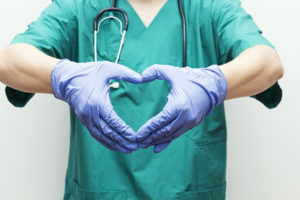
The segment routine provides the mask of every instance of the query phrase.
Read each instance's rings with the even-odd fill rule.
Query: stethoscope
[[[119,46],[118,53],[114,63],[118,63],[119,59],[125,39],[125,37],[128,27],[128,18],[127,13],[123,10],[119,8],[116,8],[116,1],[118,0],[113,0],[113,6],[101,10],[97,15],[95,19],[93,24],[94,38],[94,59],[96,63],[97,61],[97,35],[100,29],[100,27],[103,22],[108,19],[113,19],[118,21],[120,25],[120,29],[121,39]],[[186,65],[186,21],[181,2],[181,0],[178,0],[178,5],[181,17],[182,23],[183,43],[183,67],[187,66]],[[99,21],[100,17],[106,12],[110,12],[109,11],[115,12],[119,12],[123,17],[125,23],[123,28],[122,25],[123,27],[122,21],[118,18],[114,16],[108,16],[103,18]],[[110,85],[111,88],[118,89],[119,87],[119,82],[115,82],[111,84]]]

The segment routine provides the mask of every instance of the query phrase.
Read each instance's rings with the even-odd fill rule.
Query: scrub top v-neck
[[[70,110],[71,127],[70,134],[70,148],[68,168],[66,177],[65,200],[142,200],[173,200],[177,199],[192,200],[225,200],[226,176],[226,126],[224,106],[220,104],[201,124],[172,142],[165,150],[158,154],[153,153],[153,148],[141,149],[129,155],[108,150],[95,140]],[[251,16],[242,9],[238,0],[184,0],[183,6],[187,24],[187,65],[194,68],[205,67],[215,64],[222,64],[235,58],[243,51],[256,45],[262,44],[272,46],[262,35],[260,30],[255,24]],[[111,6],[112,0],[63,0],[55,0],[43,12],[37,21],[31,23],[26,31],[16,36],[11,43],[29,43],[49,55],[59,58],[67,58],[79,62],[88,62],[93,61],[93,31],[92,26],[94,18],[101,9]],[[140,73],[148,67],[154,64],[165,64],[175,66],[182,66],[182,27],[177,0],[171,0],[167,1],[147,28],[129,3],[124,0],[120,0],[116,6],[123,9],[127,12],[129,19],[129,26],[119,63],[124,65]],[[120,88],[116,90],[111,90],[111,98],[114,108],[121,118],[135,130],[150,118],[161,111],[170,90],[170,83],[158,80],[147,84],[135,85],[125,82],[120,82]],[[113,61],[117,53],[121,35],[118,22],[107,20],[101,27],[98,37],[98,59]],[[277,83],[268,90],[254,97],[270,108],[275,107],[281,100],[281,91]],[[11,88],[6,88],[6,94],[11,103],[20,107],[25,105],[33,95],[15,90]],[[116,12],[109,14],[117,16]]]
[[[164,18],[164,12],[168,12],[163,10],[169,9],[164,7],[168,7],[167,3],[168,4],[170,4],[170,1],[166,1],[161,7],[153,18],[148,26],[146,26],[134,7],[126,0],[127,1],[120,1],[118,4],[118,6],[124,8],[123,10],[127,10],[129,14],[131,19],[135,21],[133,22],[135,29],[134,28],[135,35],[139,35],[143,32],[147,31],[147,29],[149,30],[153,25],[151,24],[160,23],[154,21],[158,21],[161,20],[157,18]],[[163,16],[160,16],[161,15]]]

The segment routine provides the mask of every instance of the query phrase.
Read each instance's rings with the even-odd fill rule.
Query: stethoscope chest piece
[[[109,84],[110,82],[109,87],[113,89],[117,89],[120,88],[120,83],[119,82],[115,82],[111,83],[111,79],[110,81]]]

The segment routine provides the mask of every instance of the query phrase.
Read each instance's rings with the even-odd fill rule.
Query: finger
[[[171,133],[167,134],[163,137],[156,141],[155,140],[155,144],[165,143],[166,142],[171,141],[177,138],[183,134],[187,131],[191,129],[190,126],[191,121],[190,123],[186,125],[181,127],[177,130]]]
[[[132,151],[134,151],[138,149],[138,146],[134,140],[134,142],[130,142],[125,138],[123,137],[109,126],[100,116],[98,117],[92,118],[93,122],[97,129],[101,130],[101,131],[105,136],[109,138],[114,142],[123,147]]]
[[[130,142],[136,142],[135,136],[136,134],[132,129],[132,128],[125,123],[117,114],[113,109],[113,107],[110,101],[109,95],[107,95],[107,97],[105,99],[105,105],[100,107],[102,107],[101,113],[100,111],[97,113],[100,113],[100,116],[104,122],[116,132],[124,138]]]
[[[93,128],[89,129],[89,130],[91,134],[96,140],[109,149],[113,151],[117,151],[122,152],[128,154],[129,154],[133,151],[127,150],[129,149],[124,148],[116,143],[106,136],[99,130],[94,126]]]
[[[100,124],[102,128],[102,132],[113,141],[115,142],[119,145],[132,151],[138,150],[138,146],[134,140],[134,142],[130,142],[115,131],[109,126],[101,119],[100,120]]]
[[[149,147],[150,146],[152,146],[147,144],[142,143],[138,143],[138,147],[141,148],[145,149]]]
[[[152,138],[155,133],[150,136],[152,137],[149,137],[143,141],[139,143],[139,147],[142,148],[148,148],[148,147],[153,145],[155,146],[159,144],[162,144],[167,143],[178,137],[178,135],[176,138],[176,134],[178,134],[180,129],[181,132],[184,128],[185,130],[184,123],[183,124],[179,124],[175,127],[172,128],[174,129],[171,129],[175,131],[173,131],[165,132],[159,139],[155,140],[152,139]]]
[[[163,65],[153,65],[143,71],[141,77],[142,75],[142,81],[144,82],[148,82],[152,81],[156,79],[163,80],[168,80],[166,72],[170,67],[171,66]]]
[[[160,128],[173,121],[176,117],[176,109],[172,108],[169,103],[167,103],[163,110],[158,114],[149,120],[137,131],[136,138],[137,141],[141,141],[146,139],[148,137],[154,132],[155,132],[160,129]]]
[[[154,132],[148,137],[145,139],[139,142],[140,145],[139,146],[143,148],[146,148],[154,144],[161,138],[165,138],[169,135],[176,131],[183,126],[184,126],[185,121],[180,118],[182,117],[177,116],[175,119],[168,124]]]
[[[185,119],[181,116],[183,115],[180,115],[175,118],[175,119],[165,126],[161,128],[151,135],[151,138],[154,142],[158,140],[163,137],[165,137],[171,134],[176,131],[180,128],[184,126],[186,124]]]
[[[138,143],[140,149],[141,148],[145,149],[151,146],[156,145],[154,141],[151,141],[153,140],[149,137],[141,143]],[[163,140],[165,141],[169,141],[169,139],[165,139],[167,140]],[[163,141],[162,143],[164,143]]]
[[[164,143],[155,145],[154,148],[154,152],[157,153],[161,152],[162,151],[168,147],[171,142],[171,141]]]
[[[140,142],[138,142],[138,144],[140,148],[145,148],[143,149],[147,148],[148,148],[148,147],[153,145],[153,141],[152,141],[151,137],[147,137],[146,139]]]
[[[172,132],[169,132],[163,135],[164,136],[159,139],[155,141],[153,141],[153,143],[154,145],[159,144],[166,143],[166,142],[174,140],[177,137],[175,136],[179,137],[175,134],[179,134],[179,131],[181,131],[187,128],[186,127],[184,124],[181,126],[177,126],[177,129],[174,128]]]
[[[117,68],[118,68],[116,73],[110,78],[118,80],[123,80],[127,82],[134,83],[142,83],[142,78],[140,74],[125,66],[118,64],[117,63]]]

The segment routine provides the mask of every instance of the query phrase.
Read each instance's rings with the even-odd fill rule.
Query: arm
[[[147,122],[137,131],[137,140],[142,148],[154,144],[154,151],[159,152],[168,146],[170,142],[184,133],[189,130],[200,124],[205,117],[218,105],[226,99],[228,99],[257,94],[254,97],[261,102],[268,108],[273,108],[277,106],[281,99],[281,90],[276,81],[283,76],[283,69],[280,61],[270,42],[262,36],[262,32],[254,22],[252,18],[241,6],[240,0],[213,0],[209,11],[211,15],[207,23],[211,22],[214,38],[214,45],[216,48],[216,63],[221,66],[214,65],[204,68],[179,68],[155,65],[142,73],[143,80],[150,81],[154,79],[160,79],[169,81],[172,85],[171,91],[168,97],[168,101],[162,111]]]
[[[271,86],[279,79],[283,76],[284,71],[280,60],[276,52],[271,47],[264,45],[258,45],[253,47],[246,50],[233,60],[232,61],[220,66],[226,78],[228,86],[228,90],[226,99],[230,99],[235,98],[246,96],[251,96],[259,93],[265,90]]]
[[[170,82],[172,86],[167,102],[162,111],[144,124],[137,132],[137,140],[141,148],[146,148],[154,144],[154,152],[159,152],[166,148],[170,143],[173,140],[189,130],[200,124],[205,117],[213,110],[213,108],[223,102],[225,98],[229,99],[252,95],[262,92],[274,84],[279,78],[283,76],[283,69],[280,61],[276,53],[271,47],[263,45],[258,45],[244,51],[236,58],[230,62],[220,66],[215,65],[205,68],[181,68],[159,65],[155,65],[147,69],[142,74],[143,82],[151,81],[155,79],[165,80]]]
[[[26,44],[16,44],[8,47],[0,52],[0,81],[9,86],[16,89],[26,92],[30,92],[35,93],[35,92],[44,93],[52,93],[51,84],[50,77],[51,79],[51,72],[56,63],[60,60],[49,56],[45,54],[33,46]]]
[[[52,93],[50,81],[51,70],[58,61],[59,60],[54,58],[74,58],[73,53],[77,51],[72,44],[77,44],[77,30],[78,26],[76,1],[72,0],[65,0],[63,1],[53,1],[45,8],[37,19],[29,24],[26,31],[15,36],[8,47],[0,52],[0,81],[11,87],[24,92],[35,93],[35,92]],[[7,97],[12,101],[17,100],[21,104],[26,100],[18,99],[18,95],[22,96],[22,92],[12,90],[10,87],[8,91],[14,91],[12,95]]]
[[[94,62],[82,63],[72,62],[66,59],[60,60],[46,55],[31,45],[23,44],[17,44],[9,47],[0,53],[0,80],[6,84],[17,89],[28,92],[38,92],[53,93],[55,97],[68,103],[73,111],[84,125],[85,125],[94,138],[110,150],[126,153],[130,153],[138,148],[134,138],[134,131],[120,119],[114,111],[110,101],[109,90],[109,79],[123,80],[134,83],[141,83],[141,75],[124,66],[106,61],[102,62]]]
[[[68,103],[78,118],[86,127],[94,138],[101,144],[109,149],[126,153],[130,153],[138,148],[136,143],[135,145],[134,132],[122,119],[120,119],[114,111],[110,101],[109,90],[109,79],[124,80],[134,82],[141,82],[140,75],[124,66],[108,62],[98,62],[82,63],[72,62],[67,59],[60,60],[55,58],[69,58],[75,60],[78,58],[77,52],[78,34],[77,9],[75,0],[65,0],[63,1],[53,1],[42,13],[38,19],[30,24],[25,32],[16,36],[11,43],[12,45],[0,52],[0,81],[7,85],[19,90],[32,93],[38,92],[53,93],[55,97]],[[15,90],[11,88],[6,88],[6,93],[9,100],[16,106],[23,106],[34,95]]]

